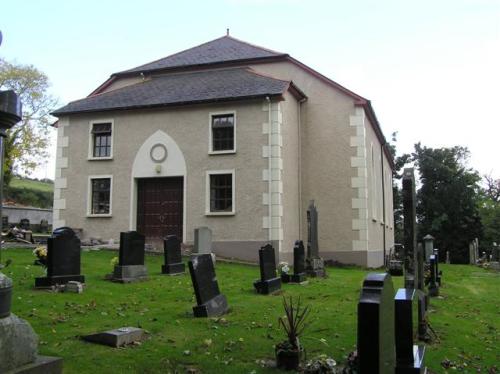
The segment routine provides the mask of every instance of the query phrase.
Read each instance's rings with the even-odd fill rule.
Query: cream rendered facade
[[[280,261],[292,261],[293,242],[298,239],[307,240],[306,210],[310,200],[315,200],[319,213],[319,244],[322,257],[344,263],[352,263],[368,267],[383,266],[383,255],[393,244],[391,161],[383,149],[384,145],[364,107],[357,104],[354,98],[297,64],[287,61],[246,65],[260,74],[291,81],[305,93],[307,100],[299,100],[288,91],[279,99],[258,99],[220,103],[188,105],[157,109],[123,110],[64,115],[59,116],[54,204],[54,227],[69,226],[82,229],[83,236],[117,240],[121,231],[136,230],[137,178],[180,176],[184,177],[183,242],[193,244],[194,227],[207,226],[213,230],[214,251],[221,256],[257,262],[259,246],[271,241],[277,250]],[[206,215],[206,185],[207,171],[229,170],[234,172],[235,187],[235,214],[220,216]],[[211,114],[233,112],[236,119],[236,153],[214,155],[209,153],[209,126]],[[113,159],[101,160],[89,159],[89,123],[100,120],[112,121]],[[89,193],[89,177],[112,176],[111,211],[107,217],[92,217],[88,215]],[[169,156],[158,165],[148,156],[154,144],[164,144]],[[116,80],[101,92],[107,92],[137,83],[137,79],[125,78]]]

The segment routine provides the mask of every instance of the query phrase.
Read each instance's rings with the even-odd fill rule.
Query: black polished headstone
[[[185,266],[182,262],[181,247],[181,243],[176,235],[168,235],[164,240],[164,265],[162,265],[162,273],[172,275],[179,274],[183,274],[185,271]]]
[[[417,306],[416,299],[417,291],[412,289],[408,289],[401,288],[397,292],[394,298],[395,314],[395,337],[396,359],[396,374],[402,374],[425,373],[424,359],[425,347],[423,346],[414,345],[414,337],[418,322],[416,322]]]
[[[210,254],[202,254],[200,255],[192,256],[188,264],[192,282],[197,302],[197,305],[193,307],[194,317],[209,317],[218,316],[224,314],[228,311],[228,307],[226,297],[222,294],[220,292],[211,256]]]
[[[29,230],[31,229],[30,220],[26,218],[24,218],[20,220],[20,224],[19,224],[21,229],[25,230]]]
[[[369,273],[364,280],[358,305],[357,342],[357,349],[359,364],[359,374],[371,374],[394,373],[395,363],[394,318],[394,290],[391,277],[388,273]]]
[[[135,231],[130,231],[126,232],[121,232],[120,235],[119,260],[118,265],[115,266],[113,274],[112,281],[123,283],[128,283],[147,279],[147,270],[144,265],[145,253],[145,236]]]
[[[430,258],[430,281],[428,287],[428,292],[429,296],[434,297],[439,295],[439,287],[437,281],[437,276],[438,278],[437,271],[437,259],[435,255],[431,255]]]
[[[417,235],[416,228],[416,200],[415,185],[414,168],[405,168],[403,174],[402,187],[403,185],[403,203],[404,225],[404,276],[405,288],[416,288],[415,281],[415,271]]]
[[[439,249],[435,248],[433,250],[433,254],[435,255],[436,263],[436,281],[439,287],[441,287],[442,283],[441,285],[442,272],[439,269]]]
[[[425,251],[424,246],[420,243],[418,243],[416,251],[416,259],[417,259],[415,271],[416,279],[416,284],[417,288],[415,293],[417,301],[416,305],[418,305],[418,336],[420,340],[427,340],[429,337],[428,329],[429,327],[427,321],[426,312],[428,308],[428,301],[429,299],[425,287],[425,270],[424,272],[425,264]]]
[[[281,279],[277,276],[276,267],[275,252],[273,247],[269,243],[259,250],[259,262],[261,279],[254,282],[254,286],[257,292],[261,294],[268,294],[272,293],[281,289]]]
[[[35,288],[46,288],[58,284],[62,285],[72,281],[85,282],[85,277],[80,274],[81,264],[81,255],[80,240],[72,229],[68,227],[62,227],[55,230],[52,235],[47,241],[47,276],[35,278]]]
[[[285,273],[281,274],[281,279],[283,283],[301,283],[306,280],[305,265],[305,250],[304,245],[302,240],[296,240],[293,250],[294,261],[293,270],[293,274],[287,274]]]

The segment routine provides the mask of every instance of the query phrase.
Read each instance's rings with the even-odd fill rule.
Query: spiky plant
[[[289,344],[295,349],[299,349],[299,337],[302,333],[307,325],[306,320],[310,312],[310,306],[302,307],[301,303],[299,296],[295,304],[291,295],[288,302],[286,297],[283,295],[283,305],[285,312],[285,316],[279,318],[279,325],[282,326],[287,335]]]

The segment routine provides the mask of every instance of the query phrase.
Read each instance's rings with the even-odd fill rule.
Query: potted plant
[[[286,370],[298,370],[304,352],[304,348],[300,344],[299,338],[306,326],[306,320],[310,311],[309,306],[301,307],[300,296],[295,304],[291,296],[287,302],[286,297],[283,297],[283,304],[285,312],[285,316],[279,318],[278,322],[285,332],[287,336],[287,340],[277,344],[275,347],[276,362],[278,368]]]

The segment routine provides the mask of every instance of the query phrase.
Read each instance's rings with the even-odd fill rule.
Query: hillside
[[[13,177],[9,186],[4,188],[4,204],[11,204],[29,206],[44,208],[51,208],[53,201],[53,189],[54,187],[53,183],[17,177]]]

